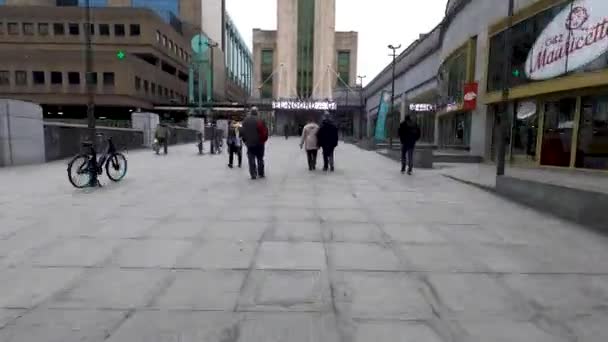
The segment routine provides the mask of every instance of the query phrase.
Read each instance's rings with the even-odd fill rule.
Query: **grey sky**
[[[367,75],[365,83],[370,81],[374,77],[390,62],[388,44],[400,44],[405,47],[415,40],[420,33],[426,33],[436,26],[443,17],[447,0],[336,0],[336,31],[359,31],[358,75]],[[226,0],[227,9],[251,50],[252,28],[276,30],[276,2],[281,0]]]

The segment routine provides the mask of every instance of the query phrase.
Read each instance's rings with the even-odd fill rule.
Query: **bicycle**
[[[89,186],[101,186],[98,180],[98,175],[102,175],[104,166],[107,175],[110,180],[117,182],[123,179],[127,171],[127,159],[123,154],[117,151],[111,137],[106,139],[107,142],[105,151],[98,159],[93,142],[83,142],[83,147],[89,152],[76,155],[68,164],[67,172],[70,183],[77,188],[83,188]],[[101,132],[95,136],[104,136]]]

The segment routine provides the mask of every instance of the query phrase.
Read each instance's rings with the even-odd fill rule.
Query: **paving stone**
[[[322,241],[321,236],[321,223],[316,221],[293,221],[291,222],[277,222],[269,232],[266,241],[278,241],[301,242],[318,242]]]
[[[25,310],[21,309],[0,309],[0,329],[1,329],[12,320],[20,316],[24,313],[25,313]]]
[[[365,211],[358,209],[321,209],[320,214],[322,219],[327,222],[331,223],[332,222],[360,222],[365,223],[369,221],[369,218],[365,212]]]
[[[180,257],[185,255],[192,247],[192,242],[174,240],[131,240],[122,245],[120,249],[112,260],[112,264],[122,267],[141,268],[170,268],[175,267],[177,262]]]
[[[271,226],[271,222],[267,221],[260,221],[247,219],[242,221],[213,221],[206,224],[201,237],[206,240],[221,240],[244,241],[250,241],[254,242],[259,241],[266,230]]]
[[[299,270],[320,270],[326,268],[326,262],[325,251],[321,243],[309,242],[271,242],[265,241],[260,247],[255,266],[258,269],[279,269],[286,270],[290,269]]]
[[[383,241],[381,232],[376,225],[367,223],[332,222],[325,225],[326,240],[337,242],[379,242]]]
[[[502,318],[492,318],[475,321],[469,321],[459,322],[460,325],[466,332],[464,339],[471,342],[503,342],[522,341],[555,342],[565,342],[569,339],[553,335],[539,328],[530,322],[509,320]]]
[[[468,256],[464,250],[452,245],[418,245],[402,244],[400,247],[409,264],[408,270],[417,271],[430,271],[443,272],[466,271],[470,272],[479,271],[487,271],[486,267],[479,261],[477,261]]]
[[[398,258],[390,247],[376,244],[350,243],[331,243],[329,246],[330,256],[335,268],[339,270],[364,270],[387,271],[396,271],[404,269]]]
[[[77,279],[83,271],[82,269],[69,268],[33,268],[21,267],[16,269],[5,269],[0,272],[0,308],[31,308],[49,299],[55,294],[68,286]]]
[[[200,237],[201,233],[202,233],[206,223],[198,221],[183,220],[170,220],[172,221],[159,223],[149,230],[145,232],[145,237],[155,239],[163,238],[168,239],[180,239],[189,240]]]
[[[306,342],[317,341],[338,342],[339,339],[334,327],[332,327],[335,321],[329,316],[317,313],[247,313],[240,325],[240,335],[236,342],[262,342],[275,341]]]
[[[438,243],[446,243],[447,241],[444,237],[433,225],[416,223],[403,223],[399,224],[386,224],[381,227],[391,239],[398,242],[407,243],[429,244]]]
[[[256,246],[256,243],[244,241],[207,241],[194,247],[192,254],[177,262],[177,267],[184,268],[219,269],[248,269],[252,262]]]
[[[59,241],[47,249],[38,251],[31,259],[31,264],[42,266],[94,266],[102,262],[111,255],[113,250],[122,242],[118,240],[98,239],[67,239]]]
[[[421,341],[430,342],[442,342],[439,336],[426,324],[415,322],[391,321],[370,321],[356,324],[356,333],[354,342],[366,342],[370,341],[381,342],[417,342]]]

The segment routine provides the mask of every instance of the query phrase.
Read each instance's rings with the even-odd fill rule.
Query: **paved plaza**
[[[608,342],[608,239],[585,228],[545,215],[442,176],[439,170],[416,170],[414,176],[400,175],[398,164],[375,153],[342,144],[336,150],[336,173],[309,172],[297,139],[272,139],[267,146],[267,179],[250,181],[246,169],[227,169],[227,156],[198,156],[194,144],[171,147],[169,156],[156,156],[150,151],[129,151],[129,175],[119,184],[107,184],[101,189],[74,190],[67,181],[65,161],[0,170],[0,342],[196,342],[567,342]]]

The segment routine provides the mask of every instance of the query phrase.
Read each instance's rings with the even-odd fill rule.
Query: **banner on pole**
[[[387,115],[389,110],[390,102],[390,94],[386,91],[382,91],[380,98],[380,105],[379,103],[377,118],[374,137],[376,141],[377,140],[382,141],[386,139],[386,123]]]

